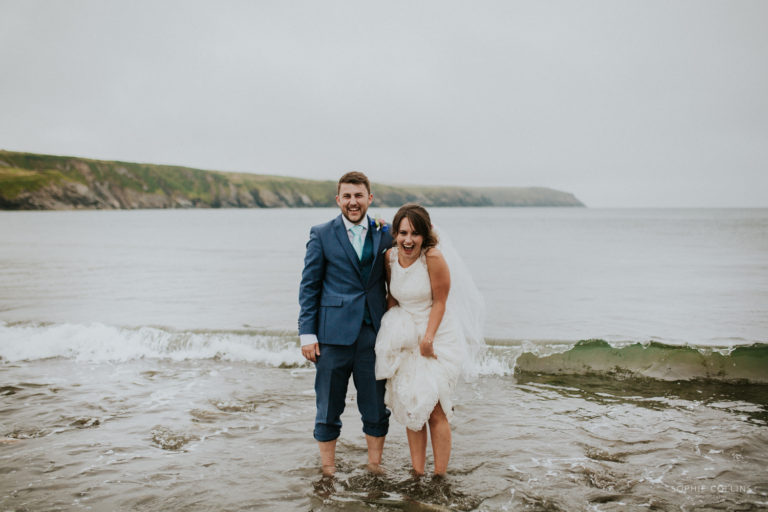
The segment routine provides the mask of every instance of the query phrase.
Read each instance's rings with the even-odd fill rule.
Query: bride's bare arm
[[[450,288],[450,272],[447,264],[441,252],[436,248],[430,248],[426,253],[426,259],[432,292],[432,306],[424,338],[420,341],[420,349],[422,356],[429,357],[435,357],[433,347],[434,338],[442,320],[445,312],[447,300]]]
[[[386,278],[387,290],[387,302],[386,309],[388,310],[398,304],[397,300],[393,297],[389,291],[391,279],[391,265],[390,261],[392,249],[390,247],[385,254],[385,263]]]

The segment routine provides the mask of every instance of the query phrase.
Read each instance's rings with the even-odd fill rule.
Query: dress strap
[[[398,255],[398,249],[395,245],[391,250],[390,252],[390,256],[389,260],[391,265],[395,263],[397,261]]]

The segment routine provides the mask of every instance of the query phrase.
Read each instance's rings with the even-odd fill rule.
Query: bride
[[[383,317],[376,341],[376,379],[387,379],[385,402],[398,422],[405,425],[414,473],[421,475],[425,472],[428,424],[434,459],[434,473],[441,476],[446,473],[451,451],[451,430],[449,422],[453,416],[452,395],[459,377],[474,354],[471,349],[482,344],[480,311],[483,304],[468,274],[453,255],[449,260],[456,268],[450,270],[427,211],[418,204],[407,204],[399,209],[393,220],[395,246],[386,252],[386,264],[388,291],[388,310]],[[452,270],[461,271],[460,279],[469,283],[467,292],[455,290],[452,295]]]

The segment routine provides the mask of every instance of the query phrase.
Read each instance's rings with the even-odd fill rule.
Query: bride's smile
[[[415,231],[409,219],[405,216],[402,220],[396,234],[396,243],[399,248],[400,264],[405,267],[409,265],[415,261],[420,255],[423,242],[423,236]]]

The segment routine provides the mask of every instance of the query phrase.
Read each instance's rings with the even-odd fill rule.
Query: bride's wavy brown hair
[[[393,238],[396,238],[401,223],[404,218],[408,219],[415,232],[423,236],[422,251],[426,250],[437,245],[438,239],[432,228],[431,219],[426,209],[420,205],[415,203],[409,203],[401,207],[395,214],[392,225],[393,233]]]

